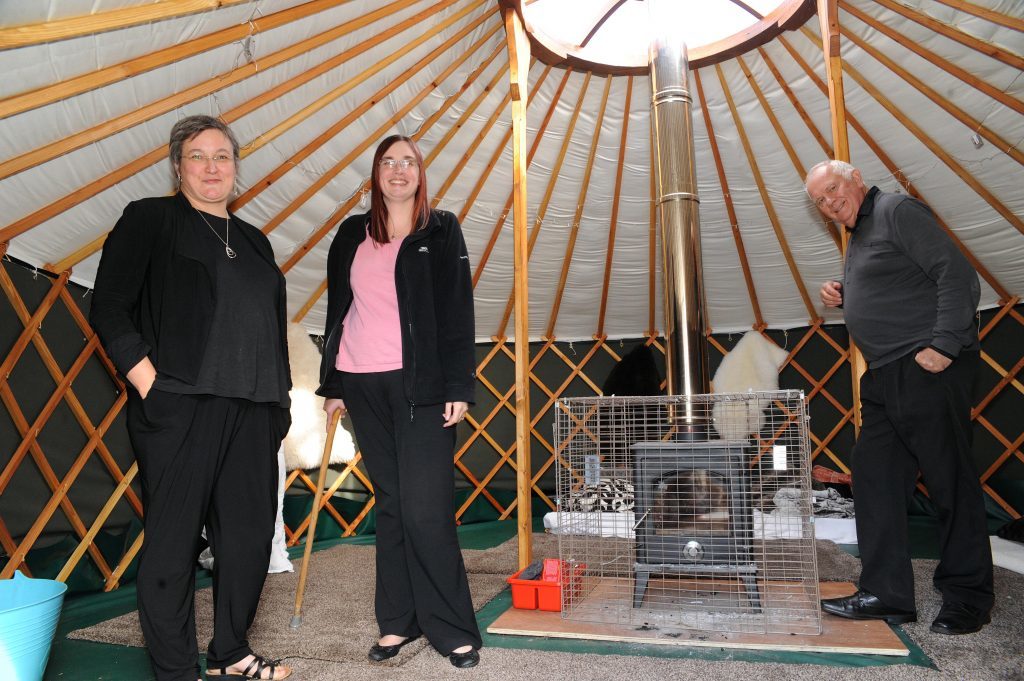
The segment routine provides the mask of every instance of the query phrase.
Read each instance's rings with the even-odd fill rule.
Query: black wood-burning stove
[[[697,441],[642,442],[632,446],[636,508],[636,552],[633,608],[639,608],[643,601],[651,574],[734,575],[742,580],[749,603],[755,612],[760,612],[760,599],[756,580],[757,568],[752,555],[752,512],[748,461],[743,442],[705,440]]]

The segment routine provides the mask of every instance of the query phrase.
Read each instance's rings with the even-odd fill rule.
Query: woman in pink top
[[[368,659],[377,662],[396,656],[402,647],[422,635],[457,668],[477,665],[481,641],[455,528],[453,494],[455,429],[473,401],[475,360],[472,284],[468,256],[458,221],[451,213],[430,209],[421,154],[412,139],[395,134],[379,144],[373,159],[370,213],[348,217],[339,227],[328,256],[328,314],[320,390],[329,419],[337,411],[351,415],[353,428],[374,487],[377,534],[377,576],[375,602],[380,638],[370,649]]]

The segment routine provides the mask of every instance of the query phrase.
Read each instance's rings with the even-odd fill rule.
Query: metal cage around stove
[[[556,404],[554,443],[557,460],[557,511],[545,521],[559,537],[559,552],[568,586],[561,591],[563,618],[671,631],[689,629],[717,632],[819,634],[821,626],[813,521],[806,405],[800,390],[756,393],[645,397],[562,398]]]

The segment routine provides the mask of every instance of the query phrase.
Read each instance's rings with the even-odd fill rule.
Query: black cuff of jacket
[[[471,405],[475,405],[475,386],[471,384],[448,384],[445,389],[445,402],[454,402],[461,401]]]
[[[106,346],[105,350],[118,372],[126,378],[129,371],[150,354],[151,348],[136,334],[130,334],[117,339]]]
[[[951,360],[957,359],[956,355],[953,355],[934,345],[929,345],[928,347],[933,350],[937,352],[943,356]]]
[[[315,392],[316,395],[330,399],[343,399],[342,393],[340,372],[333,370],[329,370],[323,382]]]

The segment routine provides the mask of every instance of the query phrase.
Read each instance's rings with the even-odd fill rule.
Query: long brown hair
[[[380,162],[391,146],[398,142],[406,142],[411,148],[416,161],[416,166],[418,170],[419,182],[414,201],[412,232],[423,228],[429,219],[430,211],[423,157],[414,140],[407,136],[395,134],[386,138],[378,145],[373,158],[371,176],[371,203],[369,235],[376,243],[385,244],[390,241],[387,229],[388,211],[379,188]]]

